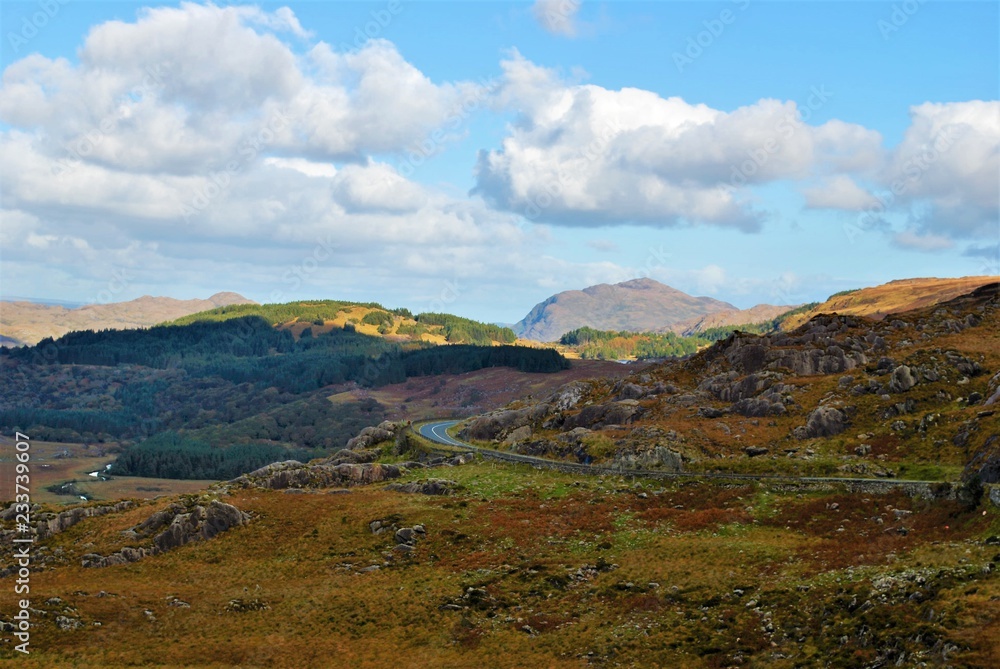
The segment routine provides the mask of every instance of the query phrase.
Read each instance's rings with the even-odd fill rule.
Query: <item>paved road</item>
[[[447,430],[460,422],[456,420],[429,423],[421,426],[418,431],[420,435],[432,441],[448,445],[479,450],[473,446],[464,442],[455,439],[447,434]]]
[[[645,478],[693,478],[800,483],[835,483],[855,485],[874,485],[887,488],[908,488],[922,491],[934,482],[896,479],[886,479],[827,477],[800,477],[776,475],[750,475],[715,473],[685,473],[654,470],[628,470],[596,465],[588,465],[517,454],[479,447],[450,436],[446,431],[461,421],[455,420],[433,421],[422,425],[417,429],[420,435],[434,442],[465,449],[479,453],[488,458],[510,462],[529,464],[539,467],[568,472],[596,475],[631,476]]]

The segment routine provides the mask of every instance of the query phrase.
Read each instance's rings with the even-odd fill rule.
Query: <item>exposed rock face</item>
[[[387,441],[395,439],[399,431],[407,426],[405,422],[398,422],[384,421],[377,426],[364,428],[358,435],[347,442],[346,448],[350,450],[358,450],[369,449],[378,444]]]
[[[988,397],[984,403],[984,406],[991,406],[1000,401],[1000,371],[990,379],[987,394],[988,392]]]
[[[591,390],[591,385],[580,381],[567,384],[551,395],[546,401],[551,407],[553,411],[563,411],[575,408],[581,400],[585,394]]]
[[[830,436],[842,433],[849,425],[848,417],[841,410],[831,407],[819,407],[809,415],[806,425],[795,428],[792,435],[799,439]]]
[[[385,489],[406,493],[432,495],[449,495],[453,493],[458,484],[454,481],[442,479],[429,479],[429,480],[418,482],[389,484]]]
[[[564,428],[586,427],[592,429],[604,427],[608,425],[624,425],[632,422],[641,414],[642,410],[637,400],[623,400],[604,404],[592,405],[584,408],[580,413],[566,418],[564,422]]]
[[[221,533],[246,524],[250,520],[249,516],[234,506],[212,499],[208,504],[192,504],[187,506],[177,503],[155,513],[131,530],[126,531],[126,535],[134,539],[153,538],[153,547],[124,547],[119,551],[106,556],[91,554],[84,555],[82,561],[84,567],[104,567],[134,562],[151,555],[155,555],[192,542],[210,539]]]
[[[743,374],[751,374],[763,370],[778,370],[785,369],[798,376],[842,373],[865,365],[868,361],[865,351],[872,348],[871,342],[849,336],[840,341],[834,338],[862,325],[858,318],[834,316],[817,317],[801,330],[793,334],[779,333],[759,337],[752,335],[735,333],[719,344],[715,355],[723,354],[734,370]]]
[[[197,505],[186,513],[179,513],[174,516],[164,530],[154,537],[154,545],[158,551],[163,552],[187,543],[211,538],[234,527],[242,526],[249,520],[248,516],[234,506],[214,500],[207,506]]]
[[[34,529],[37,538],[41,540],[64,531],[86,518],[105,515],[111,513],[119,513],[134,507],[135,503],[128,500],[124,500],[111,505],[73,508],[57,513],[33,513],[32,517],[36,518]],[[16,514],[16,504],[12,505],[0,513],[0,520],[12,520]]]
[[[523,425],[511,431],[507,436],[504,441],[505,444],[511,444],[526,440],[531,437],[532,433],[531,427],[527,425]]]
[[[656,446],[652,448],[637,452],[625,452],[616,454],[613,465],[615,468],[628,469],[642,469],[661,470],[678,472],[682,471],[682,459],[681,454],[663,446]]]
[[[910,367],[903,365],[894,369],[891,375],[889,386],[890,390],[895,393],[904,392],[916,385],[917,381]]]
[[[463,438],[472,440],[489,441],[499,439],[519,428],[532,425],[544,419],[550,413],[550,406],[545,403],[521,409],[495,411],[476,418],[466,425],[460,434]]]
[[[330,458],[307,464],[292,460],[271,464],[237,478],[228,483],[245,488],[253,487],[274,489],[295,488],[318,488],[351,486],[373,483],[400,477],[405,471],[401,466],[375,463],[345,463],[338,461],[336,455]]]
[[[750,398],[742,399],[732,405],[731,409],[733,413],[748,417],[762,417],[783,415],[788,412],[780,397],[776,399],[770,396],[763,396],[756,398]]]

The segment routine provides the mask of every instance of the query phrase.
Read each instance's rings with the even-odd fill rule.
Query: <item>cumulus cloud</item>
[[[536,0],[532,8],[532,13],[540,25],[551,34],[567,37],[576,37],[578,30],[577,15],[583,0]]]
[[[930,205],[922,216],[920,227],[924,232],[960,238],[995,238],[1000,206],[1000,102],[974,100],[965,102],[927,103],[910,108],[911,122],[900,145],[893,150],[887,166],[880,176],[883,183],[892,195],[886,198],[902,204],[925,203]]]
[[[141,10],[136,22],[111,21],[92,28],[79,52],[79,63],[33,55],[11,64],[4,72],[0,98],[0,121],[35,135],[32,143],[38,152],[74,165],[81,160],[133,172],[168,172],[180,174],[217,167],[244,147],[250,137],[266,129],[272,150],[318,159],[362,161],[371,152],[402,152],[447,122],[451,111],[479,86],[464,82],[437,85],[406,61],[389,41],[372,40],[358,50],[340,54],[321,41],[299,57],[280,37],[282,32],[308,36],[287,7],[271,14],[252,7],[223,7],[185,3],[180,6]]]
[[[740,188],[785,179],[803,179],[830,172],[875,167],[880,153],[881,135],[859,126],[834,120],[815,127],[804,122],[795,102],[764,99],[730,113],[633,88],[612,91],[599,86],[567,83],[554,72],[531,63],[515,52],[503,65],[504,81],[496,100],[501,107],[519,110],[521,115],[498,150],[481,152],[476,165],[477,192],[500,208],[520,213],[530,219],[568,225],[599,225],[632,222],[666,227],[684,222],[734,227],[749,231],[758,230],[764,213],[750,209],[741,199]]]
[[[861,187],[850,177],[846,175],[837,175],[826,180],[820,185],[813,187],[808,187],[803,190],[807,207],[815,209],[838,209],[852,211],[861,211],[879,202],[873,195]]]
[[[408,179],[388,164],[431,136],[438,145],[447,142],[468,102],[484,100],[483,86],[466,82],[435,83],[402,57],[390,42],[375,40],[344,54],[321,42],[294,49],[289,41],[310,38],[290,9],[184,4],[140,11],[134,21],[113,21],[94,26],[78,51],[78,62],[32,55],[6,67],[0,91],[0,191],[3,201],[3,244],[21,251],[18,262],[3,264],[5,286],[21,261],[59,266],[65,274],[84,278],[108,266],[127,266],[171,286],[198,285],[200,274],[240,277],[250,285],[276,283],[290,290],[301,286],[274,280],[309,258],[318,244],[326,266],[309,279],[343,282],[342,268],[352,268],[345,280],[360,281],[378,265],[388,275],[404,272],[415,279],[470,273],[509,275],[508,258],[538,258],[532,240],[515,215],[490,209],[481,200],[451,197]]]

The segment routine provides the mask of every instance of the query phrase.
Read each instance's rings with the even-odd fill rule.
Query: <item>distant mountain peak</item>
[[[563,291],[536,305],[514,328],[521,337],[543,341],[554,341],[567,332],[583,326],[604,330],[649,331],[663,330],[685,321],[695,320],[712,313],[737,309],[734,305],[708,297],[695,297],[650,278],[637,278],[615,284],[599,284],[579,290]]]
[[[625,288],[636,289],[645,289],[668,288],[672,290],[676,290],[651,278],[644,277],[642,278],[637,278],[621,282],[613,285]]]

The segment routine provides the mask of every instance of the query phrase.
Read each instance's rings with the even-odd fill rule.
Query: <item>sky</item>
[[[834,292],[908,277],[1000,274],[1000,5],[995,2],[898,1],[894,2],[670,2],[542,0],[535,2],[306,2],[286,4],[90,2],[77,0],[0,3],[0,295],[96,303],[128,300],[147,294],[191,299],[231,290],[263,303],[319,298],[361,300],[512,324],[554,292],[648,276],[692,294],[725,300],[739,307],[821,301]]]

